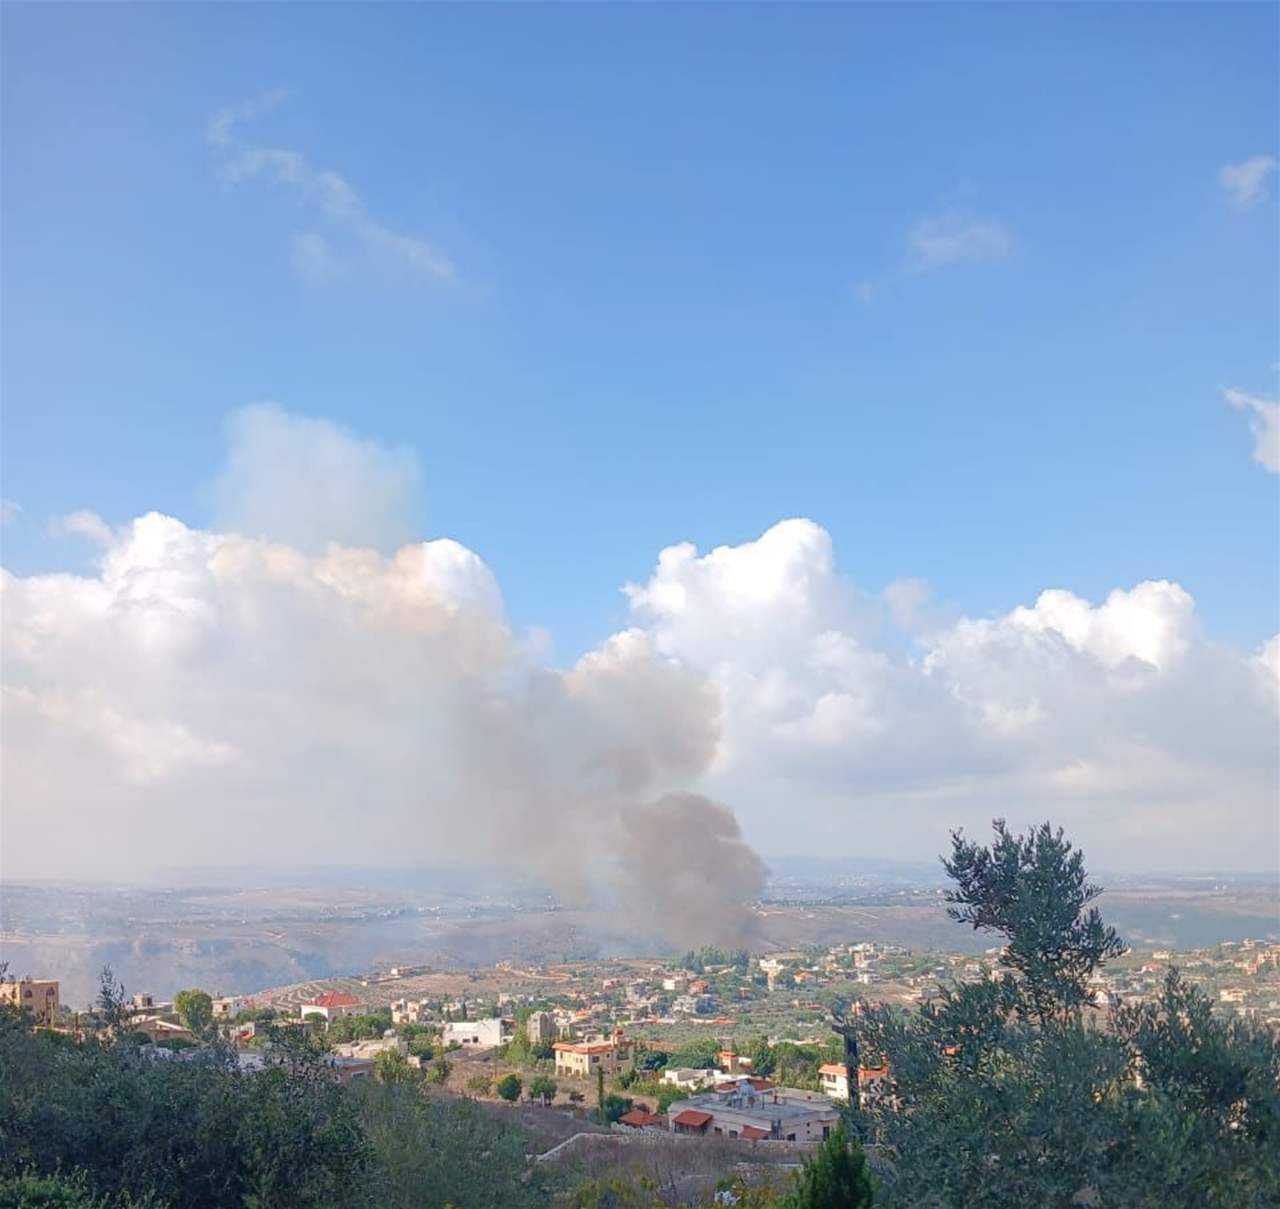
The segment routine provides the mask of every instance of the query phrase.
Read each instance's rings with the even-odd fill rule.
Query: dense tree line
[[[538,1171],[525,1162],[523,1134],[466,1099],[434,1100],[422,1095],[416,1073],[401,1059],[378,1080],[343,1089],[335,1083],[322,1051],[302,1037],[281,1034],[269,1068],[242,1074],[231,1052],[215,1047],[178,1059],[130,1043],[124,1034],[115,1042],[80,1041],[32,1028],[10,1011],[0,1019],[0,1204],[42,1204],[266,1209],[367,1204],[418,1209],[542,1205],[548,1199]]]

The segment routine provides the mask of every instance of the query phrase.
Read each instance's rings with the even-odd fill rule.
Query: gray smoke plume
[[[619,903],[646,931],[684,945],[744,936],[762,873],[726,808],[687,792],[713,761],[719,738],[720,698],[705,676],[657,653],[642,631],[621,632],[567,669],[546,669],[506,624],[498,592],[484,563],[456,542],[438,541],[403,547],[392,555],[333,546],[317,556],[262,539],[200,531],[154,513],[111,533],[95,575],[5,576],[4,704],[5,873],[10,876],[125,876],[163,866],[261,864],[373,866],[508,863],[574,903]]]
[[[763,893],[767,871],[762,861],[746,843],[730,808],[693,793],[670,793],[656,801],[624,812],[621,818],[621,850],[627,855],[619,883],[623,900],[630,910],[643,913],[642,918],[655,919],[666,938],[684,948],[708,944],[731,948],[752,948],[756,941],[756,918],[748,908]]]

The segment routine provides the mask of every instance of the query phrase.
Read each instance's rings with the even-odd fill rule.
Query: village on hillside
[[[975,956],[859,942],[760,954],[704,948],[677,961],[597,960],[524,968],[509,963],[459,972],[395,965],[354,976],[236,995],[186,990],[167,1002],[137,991],[122,1002],[123,1027],[135,1041],[171,1058],[216,1043],[228,1046],[244,1072],[264,1068],[283,1029],[303,1033],[321,1046],[338,1083],[411,1071],[438,1094],[472,1097],[500,1110],[519,1111],[548,1154],[582,1134],[704,1138],[804,1150],[829,1136],[851,1098],[864,1107],[886,1093],[889,1070],[869,1054],[852,1070],[841,1038],[831,1028],[831,1007],[838,1002],[890,1004],[909,1011],[944,995],[946,988],[992,976],[998,970],[999,949]],[[1097,1011],[1150,997],[1171,965],[1213,998],[1217,1012],[1280,1028],[1280,943],[1248,940],[1185,952],[1129,952],[1097,975],[1091,987]],[[0,1000],[26,1010],[42,1027],[80,1032],[93,1027],[96,1011],[74,1012],[60,1002],[57,980],[27,978],[0,983]]]

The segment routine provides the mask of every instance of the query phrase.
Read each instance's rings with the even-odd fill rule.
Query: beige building
[[[127,1027],[130,1032],[144,1034],[152,1044],[175,1041],[180,1042],[195,1043],[194,1034],[182,1025],[154,1018],[131,1021]]]
[[[412,1000],[405,997],[392,1002],[391,1008],[393,1024],[409,1023],[414,1024],[423,1024],[432,1017],[428,1000]]]
[[[557,1042],[554,1046],[556,1074],[565,1076],[594,1077],[597,1070],[602,1069],[608,1074],[621,1070],[631,1057],[634,1042],[626,1037],[620,1028],[608,1037],[591,1037],[579,1042]]]
[[[558,1028],[554,1017],[550,1012],[542,1011],[536,1011],[531,1013],[526,1022],[526,1033],[529,1043],[536,1046],[552,1043],[558,1035]]]
[[[0,983],[0,1003],[7,1003],[33,1017],[39,1024],[52,1025],[58,1020],[60,1005],[58,980],[34,980],[28,977],[16,982]]]

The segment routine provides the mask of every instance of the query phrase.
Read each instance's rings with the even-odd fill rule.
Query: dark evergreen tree
[[[842,1121],[810,1160],[806,1161],[794,1188],[783,1201],[784,1209],[862,1209],[873,1204],[873,1187],[865,1155],[857,1141],[851,1138]]]

